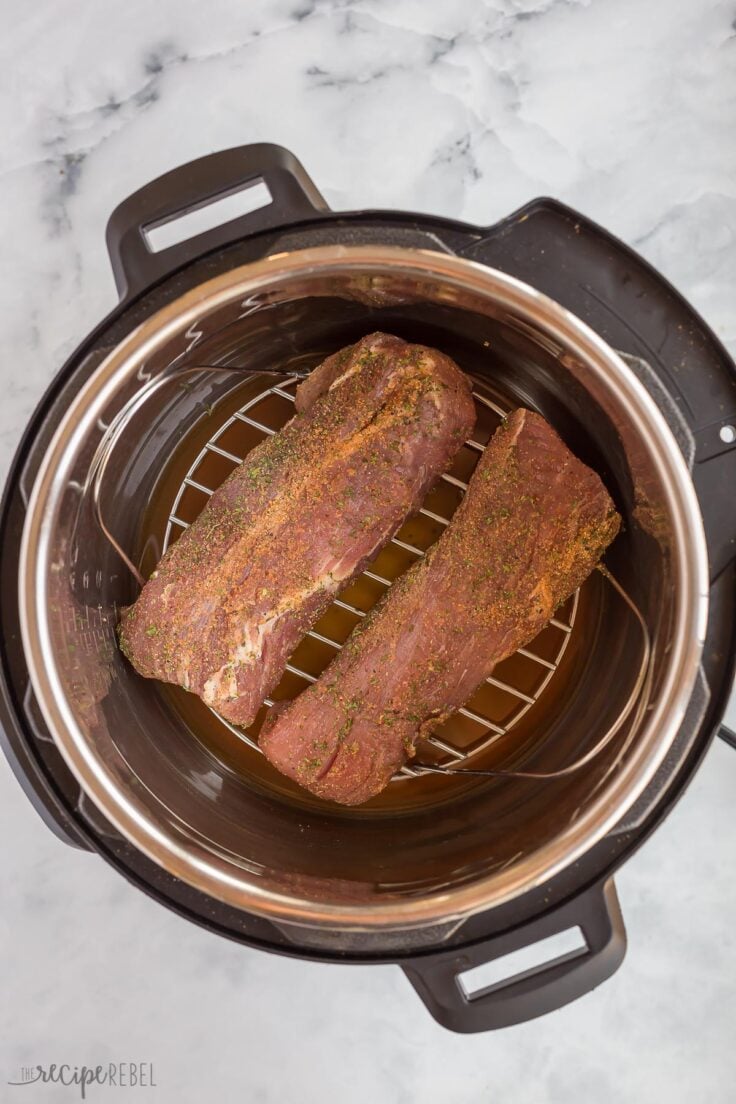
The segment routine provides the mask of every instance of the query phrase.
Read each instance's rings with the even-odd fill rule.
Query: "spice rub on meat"
[[[520,408],[499,428],[479,462],[465,496],[449,526],[431,550],[394,584],[318,680],[294,701],[271,712],[259,739],[262,751],[277,768],[317,796],[348,805],[360,804],[380,792],[407,758],[414,756],[416,743],[464,704],[497,663],[532,639],[591,572],[618,531],[620,520],[598,475],[575,458],[549,424],[537,414]]]
[[[296,391],[296,415],[280,432],[255,448],[212,496],[201,515],[166,553],[134,604],[122,615],[118,637],[123,651],[140,675],[182,685],[235,724],[248,725],[278,682],[294,647],[328,607],[334,596],[351,582],[420,502],[470,434],[476,419],[469,381],[451,359],[436,351],[378,332],[326,359]]]

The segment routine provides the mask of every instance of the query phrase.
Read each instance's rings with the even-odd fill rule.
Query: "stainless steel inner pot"
[[[286,922],[318,927],[395,930],[456,921],[525,893],[573,863],[622,820],[665,757],[680,726],[696,677],[707,615],[706,547],[697,501],[678,445],[652,398],[623,360],[578,319],[530,287],[491,269],[445,254],[392,247],[328,246],[272,256],[213,279],[162,309],[107,354],[67,409],[33,485],[23,537],[19,595],[23,640],[32,685],[49,730],[87,796],[132,844],[186,883],[236,907]],[[601,473],[626,522],[606,562],[644,614],[653,645],[647,708],[635,732],[625,732],[590,767],[557,781],[434,778],[393,787],[404,795],[351,810],[328,806],[286,787],[255,752],[243,762],[218,752],[200,730],[198,716],[165,688],[137,677],[116,649],[115,626],[119,610],[135,598],[138,585],[114,545],[147,571],[158,554],[151,518],[211,435],[211,419],[237,409],[263,387],[267,370],[301,371],[345,343],[378,328],[443,348],[506,408],[529,404],[549,418],[577,454]],[[592,746],[621,710],[639,666],[641,642],[634,620],[615,593],[596,576],[581,591],[574,635],[550,687],[492,750],[490,765],[557,770]]]

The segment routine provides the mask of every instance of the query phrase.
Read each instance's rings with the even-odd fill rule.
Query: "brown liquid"
[[[558,668],[554,670],[518,653],[496,666],[491,677],[521,694],[484,682],[465,708],[506,732],[495,735],[489,746],[465,765],[477,768],[508,769],[525,757],[564,697],[581,655],[579,626],[595,613],[594,581],[582,589],[574,629],[570,634],[549,625],[525,649]],[[169,520],[185,477],[214,491],[234,468],[234,461],[208,450],[194,467],[197,456],[234,414],[259,396],[264,396],[243,412],[245,417],[277,431],[294,413],[293,402],[275,393],[263,394],[275,382],[262,376],[252,377],[235,388],[212,409],[207,408],[166,465],[141,523],[139,566],[147,578],[165,549],[184,529]],[[276,771],[256,748],[208,709],[199,698],[177,687],[160,684],[160,692],[188,730],[225,766],[256,786],[309,808],[324,805]],[[460,791],[489,784],[476,778],[450,780],[438,775],[393,780],[383,793],[358,809],[344,810],[348,816],[396,815],[457,798]],[[393,543],[386,546],[364,574],[339,596],[340,601],[366,613],[385,592],[386,586],[368,576],[372,574],[393,581],[417,559],[416,555]],[[492,727],[457,713],[435,732],[436,738],[466,754],[492,736]],[[337,652],[335,648],[310,636],[301,641],[290,659],[290,665],[317,678]],[[237,418],[216,438],[217,447],[241,459],[265,437],[264,432]],[[445,528],[442,524],[420,513],[404,522],[396,537],[405,543],[426,551]],[[342,644],[362,618],[334,603],[314,627],[315,633]],[[428,495],[423,506],[441,517],[451,518],[463,492],[442,480]],[[181,522],[192,523],[206,504],[208,495],[197,487],[185,485],[174,514]],[[472,439],[484,445],[499,425],[499,415],[478,401],[478,419]],[[465,446],[455,460],[449,474],[467,483],[481,453]],[[275,701],[293,699],[309,682],[288,670],[272,695]],[[417,747],[417,761],[450,764],[454,757],[425,741]],[[245,734],[254,744],[266,714],[265,706]],[[483,383],[481,391],[505,410],[513,405]],[[569,625],[574,603],[571,598],[558,612],[557,619]],[[279,385],[293,395],[295,385]],[[531,704],[522,696],[545,699]]]

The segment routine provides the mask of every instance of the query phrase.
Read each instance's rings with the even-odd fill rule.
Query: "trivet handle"
[[[524,1022],[557,1009],[589,992],[611,976],[623,961],[626,949],[626,933],[613,880],[611,879],[531,923],[485,942],[440,956],[432,955],[403,966],[404,971],[431,1014],[444,1027],[457,1032],[470,1033],[497,1029]],[[461,983],[464,972],[576,927],[580,928],[585,941],[584,947],[500,982],[469,997]]]
[[[311,217],[329,208],[297,158],[282,146],[266,143],[258,143],[212,153],[174,169],[145,185],[117,206],[107,224],[106,239],[116,284],[121,299],[130,298],[187,263],[245,236]],[[254,210],[157,251],[151,250],[147,233],[188,213],[245,190],[262,182],[270,194],[270,201]]]

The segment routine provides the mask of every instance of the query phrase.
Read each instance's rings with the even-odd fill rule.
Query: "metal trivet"
[[[514,701],[513,711],[502,720],[467,707],[455,711],[458,715],[478,728],[477,737],[462,745],[453,741],[447,731],[427,737],[422,746],[430,745],[436,756],[435,764],[406,764],[394,777],[393,782],[417,777],[433,770],[453,770],[481,754],[510,731],[539,699],[548,686],[568,647],[577,614],[579,595],[577,591],[565,605],[565,619],[553,618],[548,625],[559,634],[559,642],[548,659],[529,648],[520,648],[516,654],[526,689],[491,675],[485,682]],[[292,417],[298,376],[289,376],[266,388],[227,418],[210,437],[191,464],[174,498],[163,541],[163,551],[168,548],[177,530],[182,531],[192,523],[179,517],[180,511],[194,518],[217,488],[204,481],[199,469],[212,453],[236,467],[259,441],[277,432]],[[492,433],[508,413],[476,380],[473,395],[478,409]],[[258,434],[258,440],[239,452],[233,451],[230,431],[227,449],[221,443],[223,436],[239,424],[248,427],[249,435]],[[462,450],[468,470],[476,463],[486,446],[477,440],[468,440]],[[334,599],[332,609],[362,620],[372,607],[362,608],[340,599]],[[217,718],[239,739],[259,752],[257,740],[248,730],[236,727],[216,713]],[[451,512],[439,513],[423,505],[418,514],[429,522],[445,526],[449,523]],[[307,685],[314,683],[318,677],[289,662],[285,670]],[[340,642],[314,629],[306,635],[337,652],[343,646]],[[424,550],[395,536],[391,543],[417,559],[425,554]],[[394,580],[367,569],[362,575],[385,591]],[[444,474],[440,479],[462,495],[469,483],[450,474]],[[268,424],[258,418],[259,407],[268,402]],[[271,706],[275,699],[265,698],[263,705]]]

